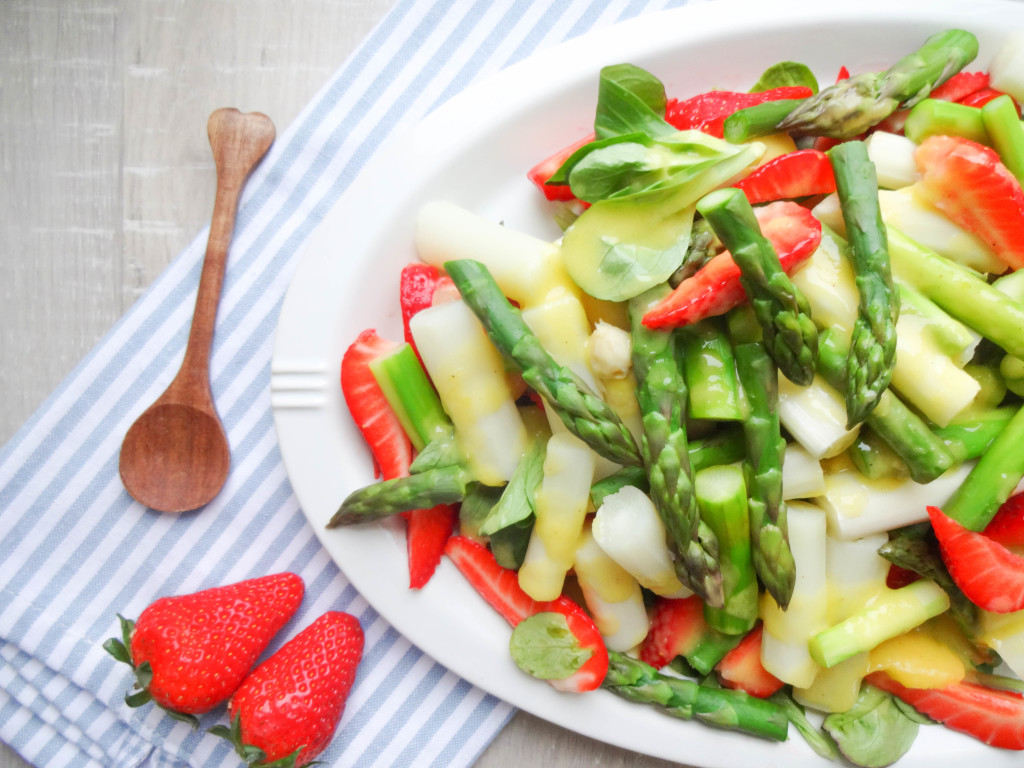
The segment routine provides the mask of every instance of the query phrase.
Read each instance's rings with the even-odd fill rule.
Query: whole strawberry
[[[136,675],[136,690],[125,695],[126,703],[134,707],[153,701],[177,718],[196,724],[193,715],[207,712],[228,699],[239,686],[274,636],[295,613],[304,595],[304,585],[300,577],[291,573],[280,573],[185,595],[160,598],[147,607],[135,623],[120,616],[123,639],[110,638],[103,647],[117,659],[132,666]]]
[[[364,639],[359,622],[354,616],[340,612],[327,612],[289,641],[251,673],[232,697],[228,707],[231,729],[219,724],[209,731],[229,739],[248,765],[272,765],[283,768],[306,765],[327,747],[339,722],[362,655]]]

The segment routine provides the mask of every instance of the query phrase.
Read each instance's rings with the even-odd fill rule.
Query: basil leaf
[[[569,628],[566,617],[560,613],[550,612],[541,612],[528,617],[517,624],[512,633],[510,647],[512,658],[520,669],[537,678],[547,680],[556,680],[568,678],[580,669],[593,654],[592,650],[581,646]]]
[[[546,183],[553,184],[568,184],[571,170],[580,162],[591,153],[617,144],[629,142],[633,143],[650,144],[652,140],[644,133],[629,133],[589,142],[572,153],[552,175]]]
[[[769,67],[760,77],[756,84],[751,88],[750,92],[761,92],[780,87],[791,86],[805,86],[810,88],[813,93],[817,93],[819,89],[818,83],[812,71],[804,64],[791,61],[783,61]]]

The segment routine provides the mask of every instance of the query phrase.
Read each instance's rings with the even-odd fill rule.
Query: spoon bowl
[[[209,117],[208,132],[217,170],[217,189],[207,249],[201,273],[194,315],[182,367],[164,393],[141,414],[126,434],[120,451],[119,470],[125,488],[132,497],[149,507],[162,512],[181,512],[199,508],[214,498],[222,488],[230,468],[230,446],[214,404],[209,381],[209,359],[230,240],[233,234],[239,196],[249,175],[271,146],[276,132],[271,119],[260,113],[244,114],[235,109],[219,109]]]

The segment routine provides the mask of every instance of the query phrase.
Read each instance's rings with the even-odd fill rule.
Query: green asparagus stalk
[[[767,102],[739,110],[725,119],[723,127],[723,137],[731,143],[741,143],[778,132],[780,123],[802,103],[804,99],[782,99]]]
[[[610,666],[602,687],[628,700],[653,706],[671,716],[683,719],[696,719],[713,726],[733,730],[738,730],[757,736],[777,741],[785,741],[788,735],[788,719],[779,706],[768,700],[753,697],[743,692],[704,686],[692,680],[660,674],[653,667],[622,653],[611,651],[609,655]]]
[[[737,427],[721,429],[707,437],[689,441],[688,451],[691,470],[694,474],[705,468],[740,461],[745,457],[745,440],[741,429]],[[606,497],[617,492],[629,484],[649,494],[650,486],[646,471],[641,467],[629,467],[621,468],[592,485],[590,495],[593,506],[598,509]]]
[[[950,29],[930,36],[918,50],[906,56],[884,72],[861,74],[839,82],[822,90],[795,109],[780,123],[779,128],[801,134],[847,139],[862,133],[900,108],[910,107],[929,95],[931,90],[942,83],[975,58],[978,52],[978,42],[975,36],[962,30]]]
[[[681,344],[683,368],[688,388],[689,417],[696,419],[707,419],[719,421],[738,421],[742,419],[739,403],[739,389],[735,374],[732,347],[730,341],[716,318],[708,318],[679,330],[678,337]]]
[[[981,109],[982,121],[1002,162],[1019,181],[1024,179],[1024,127],[1021,123],[1014,100],[1008,94],[1004,94],[984,104]]]
[[[642,416],[643,432],[640,449],[650,484],[650,495],[669,535],[670,547],[677,557],[676,568],[678,577],[712,606],[723,605],[722,578],[718,562],[718,542],[712,530],[702,521],[694,494],[692,472],[689,462],[686,422],[687,385],[681,373],[676,336],[673,332],[647,328],[642,322],[643,315],[651,304],[667,292],[667,286],[660,286],[644,293],[630,301],[633,370],[637,383],[637,397]]]
[[[890,382],[896,355],[896,323],[898,319],[900,300],[892,279],[886,234],[878,202],[876,173],[864,143],[860,141],[847,141],[835,147],[828,152],[835,177],[838,195],[850,245],[850,257],[859,294],[859,313],[853,329],[844,393],[846,397],[848,428],[863,422],[877,404]]]
[[[807,386],[813,379],[817,355],[817,329],[811,318],[806,300],[782,269],[777,254],[770,242],[761,232],[751,206],[743,192],[734,188],[723,188],[706,195],[697,205],[697,210],[706,218],[741,270],[741,280],[764,335],[765,347],[784,375],[796,384]]]
[[[719,559],[722,575],[724,603],[721,609],[705,605],[704,616],[710,626],[726,634],[744,634],[752,628],[758,616],[758,586],[751,553],[750,528],[744,473],[740,466],[732,464],[707,468],[694,475],[695,492],[702,516],[714,532],[719,543]]]
[[[943,511],[966,528],[976,531],[984,530],[1002,503],[1006,501],[1024,476],[1024,407],[1021,407],[1013,416],[944,507]]]
[[[444,410],[440,400],[410,344],[403,344],[394,352],[370,362],[370,369],[382,391],[416,449],[421,450],[435,438],[444,437],[452,431],[452,424]]]
[[[1013,355],[1024,358],[1024,305],[991,285],[976,273],[939,255],[916,242],[892,227],[888,227],[888,242],[893,274],[897,280],[906,281],[953,317]]]
[[[327,524],[328,528],[373,521],[398,513],[416,509],[428,509],[441,504],[448,504],[462,501],[469,485],[474,479],[466,466],[458,463],[376,483],[358,490],[349,495]]]
[[[977,411],[972,409],[945,427],[934,429],[935,434],[942,440],[957,462],[961,462],[978,458],[987,452],[993,441],[1003,430],[1016,412],[1016,408],[1009,406]]]
[[[919,483],[927,483],[938,477],[955,464],[956,460],[941,438],[932,431],[924,421],[889,390],[884,390],[879,399],[879,403],[866,418],[866,422],[896,453],[906,463],[912,478]],[[840,336],[830,330],[822,333],[819,349],[819,369],[827,381],[837,389],[841,388],[847,374],[846,361],[850,357],[848,348]]]
[[[747,447],[746,469],[752,558],[756,573],[777,603],[784,609],[788,606],[795,584],[796,568],[788,538],[786,506],[782,499],[782,468],[786,441],[781,437],[778,410],[778,377],[776,369],[760,342],[737,344],[734,353],[748,412],[744,425]]]
[[[988,146],[991,142],[979,108],[944,100],[928,98],[921,101],[908,112],[904,127],[905,136],[918,144],[933,135],[947,135],[963,137]]]
[[[523,320],[520,312],[505,297],[485,266],[479,262],[467,259],[447,262],[444,266],[467,304],[482,322],[491,340],[506,359],[519,369],[525,382],[538,393],[559,416],[569,430],[602,456],[623,465],[641,465],[642,459],[632,435],[612,409],[599,398],[588,391],[586,385],[567,368],[558,364],[544,348]]]

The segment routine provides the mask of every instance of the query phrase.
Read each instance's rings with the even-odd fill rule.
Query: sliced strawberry
[[[765,669],[761,661],[763,626],[759,621],[752,630],[746,634],[737,646],[726,654],[716,667],[721,681],[725,687],[742,690],[753,696],[760,698],[767,698],[783,687],[784,683]]]
[[[419,262],[413,262],[405,266],[401,271],[399,291],[404,335],[405,340],[416,349],[410,328],[410,321],[412,317],[422,310],[431,307],[434,293],[442,276],[441,270],[430,264]]]
[[[734,186],[744,191],[751,204],[758,204],[777,200],[790,199],[834,192],[836,188],[834,174],[827,154],[813,149],[806,149],[783,154],[758,167]]]
[[[957,102],[963,105],[979,108],[991,101],[1005,94],[1001,91],[990,88],[983,88],[959,99]],[[1019,117],[1020,113],[1020,105],[1014,101],[1014,105],[1017,110]]]
[[[376,476],[390,479],[407,475],[412,458],[412,446],[397,417],[387,401],[369,366],[372,361],[396,349],[398,344],[378,336],[375,330],[369,329],[362,332],[343,355],[341,370],[341,384],[343,395],[352,417],[370,448],[376,464]]]
[[[690,597],[678,599],[666,598],[659,598],[655,604],[651,617],[651,625],[647,636],[641,646],[638,658],[657,669],[663,668],[678,656],[686,656],[698,645],[700,637],[707,631],[707,624],[704,618],[702,601],[695,595]]]
[[[890,564],[886,579],[886,586],[890,589],[898,589],[920,579],[920,575],[911,570],[904,568],[894,564]]]
[[[926,139],[915,151],[915,161],[922,175],[920,185],[932,203],[952,220],[986,242],[1006,264],[1015,269],[1024,268],[1024,193],[1019,182],[1000,160],[994,150],[961,137],[937,135]]]
[[[1024,749],[1024,698],[1018,693],[992,689],[971,683],[963,682],[936,689],[923,689],[907,688],[882,672],[873,672],[865,678],[867,682],[894,695],[927,716],[942,723],[951,729],[971,736],[991,746],[1015,750]]]
[[[707,317],[724,314],[746,300],[746,293],[740,281],[740,270],[727,251],[714,257],[692,276],[686,279],[670,294],[643,317],[643,324],[652,328],[683,326],[691,324]],[[821,241],[821,224],[808,209],[790,201],[779,201],[754,209],[762,232],[775,248],[783,268],[788,273],[793,273],[815,250]]]
[[[659,670],[678,656],[684,657],[687,663],[701,675],[709,674],[728,652],[737,646],[743,636],[726,635],[715,630],[706,622],[703,602],[696,595],[680,599],[659,597],[652,611],[650,630],[640,648],[639,655],[642,660]]]
[[[698,130],[722,139],[725,119],[736,111],[770,101],[789,99],[805,99],[812,95],[811,89],[804,86],[784,86],[765,91],[752,93],[723,90],[715,90],[703,93],[681,101],[674,99],[667,102],[665,120],[679,130]]]
[[[591,134],[576,142],[567,146],[546,158],[529,170],[527,176],[544,194],[547,200],[573,200],[574,196],[568,184],[550,184],[546,183],[571,155],[577,150],[586,144],[595,140],[595,134]]]
[[[519,585],[517,572],[500,566],[488,548],[471,538],[460,536],[451,536],[444,551],[478,593],[513,627],[527,617],[543,612],[561,613],[580,646],[591,651],[589,659],[570,678],[548,681],[558,690],[576,692],[592,690],[600,686],[607,672],[609,662],[607,649],[594,622],[579,605],[564,595],[552,601],[535,601]]]
[[[443,504],[429,509],[412,510],[407,517],[407,548],[409,565],[410,589],[421,589],[433,575],[444,551],[445,546],[455,527],[458,517],[457,505]]]
[[[984,534],[969,530],[945,514],[938,507],[927,507],[932,526],[938,540],[942,557],[951,576],[969,600],[985,610],[997,613],[1005,613],[1024,610],[1024,559],[1009,551],[1005,546],[989,539]]]
[[[989,83],[989,77],[988,72],[960,72],[953,75],[942,84],[931,90],[929,97],[946,101],[957,102],[973,93],[988,87]]]
[[[990,539],[1007,547],[1024,547],[1024,493],[1018,493],[1003,503],[992,520],[984,530],[984,534]]]
[[[839,82],[843,80],[849,79],[850,75],[849,69],[845,65],[841,66],[837,74],[836,82]]]

